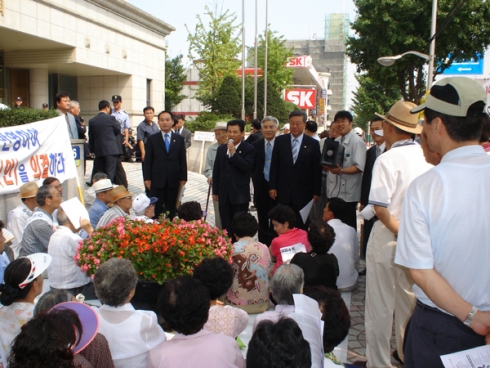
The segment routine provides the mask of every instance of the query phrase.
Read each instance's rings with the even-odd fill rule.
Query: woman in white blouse
[[[129,260],[116,258],[107,261],[101,265],[94,278],[95,293],[103,305],[97,311],[100,322],[99,333],[103,334],[108,340],[115,368],[126,368],[145,367],[149,351],[165,340],[165,335],[162,329],[158,324],[156,315],[153,311],[135,310],[130,301],[134,295],[138,279],[136,271]]]

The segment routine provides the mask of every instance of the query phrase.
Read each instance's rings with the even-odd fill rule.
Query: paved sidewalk
[[[365,276],[358,277],[358,287],[350,293],[350,304],[351,326],[348,338],[348,349],[345,363],[352,363],[356,361],[365,360],[366,347],[364,321],[365,299]],[[199,202],[203,210],[205,210],[208,191],[208,186],[206,178],[202,175],[192,172],[188,172],[188,178],[182,202],[195,201]],[[141,170],[141,162],[135,163],[122,163],[127,175],[129,186],[129,190],[132,194],[136,195],[144,192],[144,188]],[[87,206],[93,202],[94,196],[93,191],[83,183],[81,183],[85,188],[84,192],[85,200]],[[207,220],[211,225],[215,225],[215,217],[211,198],[210,197]],[[84,182],[89,182],[93,161],[87,161],[86,174]],[[391,345],[393,351],[396,347],[394,338],[392,338]],[[398,367],[403,367],[403,365],[398,364],[392,359],[393,366]],[[365,267],[364,261],[361,261],[361,270]]]

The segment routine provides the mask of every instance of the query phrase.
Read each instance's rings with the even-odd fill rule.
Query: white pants
[[[392,367],[390,341],[392,333],[393,315],[395,313],[395,336],[399,356],[403,361],[403,339],[407,323],[413,311],[416,300],[412,291],[413,281],[409,274],[408,269],[395,264],[394,259],[396,248],[396,238],[379,219],[374,225],[368,242],[366,260],[367,275],[366,284],[365,324],[367,368],[379,368]]]

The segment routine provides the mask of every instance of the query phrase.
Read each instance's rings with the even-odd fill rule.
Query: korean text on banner
[[[19,192],[19,187],[30,181],[37,181],[39,186],[47,176],[54,176],[62,182],[68,179],[78,177],[69,136],[67,131],[65,118],[61,116],[55,118],[14,127],[0,128],[0,195]]]

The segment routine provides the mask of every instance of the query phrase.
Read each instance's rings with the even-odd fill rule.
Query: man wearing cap
[[[130,210],[132,206],[132,198],[133,196],[124,186],[120,185],[111,190],[111,202],[113,205],[113,207],[107,210],[101,218],[97,224],[97,229],[101,227],[105,226],[114,220],[121,217],[126,217],[130,215]]]
[[[100,219],[109,208],[107,204],[111,203],[112,197],[112,193],[113,185],[110,179],[103,179],[93,183],[92,188],[94,189],[96,197],[88,212],[90,220],[92,227],[96,228],[98,223]]]
[[[35,182],[29,182],[24,184],[19,188],[20,192],[18,196],[21,200],[21,202],[16,208],[9,212],[7,228],[14,236],[14,238],[10,247],[13,252],[14,259],[16,259],[19,255],[23,233],[28,219],[32,214],[37,205],[36,198],[38,187]]]
[[[14,104],[13,108],[18,109],[21,107],[22,103],[23,102],[22,97],[17,97],[14,102]]]
[[[283,133],[284,134],[289,134],[290,132],[290,125],[291,124],[288,123],[284,124],[283,129],[282,127]]]
[[[257,209],[257,213],[259,226],[258,237],[259,241],[265,245],[270,246],[272,240],[276,235],[272,223],[269,219],[268,214],[271,209],[278,203],[269,196],[270,168],[275,139],[279,126],[279,122],[275,117],[267,116],[261,122],[263,138],[252,143],[256,150],[254,166],[252,173],[252,179],[254,187],[254,203]]]
[[[136,216],[133,217],[133,220],[137,220],[146,222],[150,223],[154,221],[152,219],[155,215],[155,203],[158,202],[158,198],[154,197],[148,197],[144,194],[140,194],[134,198],[132,206],[135,212]]]
[[[55,97],[55,101],[59,117],[60,116],[64,116],[67,124],[67,127],[70,139],[78,139],[78,131],[76,126],[75,117],[69,112],[70,108],[70,97],[68,93],[64,92],[59,92]]]
[[[153,121],[154,115],[154,107],[148,106],[143,109],[143,111],[145,118],[137,127],[137,142],[141,153],[142,167],[142,173],[143,171],[144,163],[146,152],[145,147],[147,140],[149,136],[159,132],[160,130],[157,124]],[[146,195],[149,195],[149,190],[145,188]]]
[[[439,80],[431,89],[425,103],[412,110],[412,114],[424,111],[423,133],[430,150],[443,156],[439,164],[413,181],[406,193],[401,217],[395,263],[408,268],[415,283],[414,290],[417,303],[407,328],[405,347],[405,367],[443,367],[440,355],[468,349],[484,345],[490,331],[490,302],[489,298],[490,282],[490,254],[489,249],[490,229],[488,225],[490,196],[488,185],[490,181],[490,157],[479,144],[483,124],[489,117],[485,112],[486,92],[476,81],[463,77],[450,77]]]
[[[123,152],[129,144],[129,130],[131,127],[129,116],[122,108],[122,97],[119,95],[113,95],[112,97],[113,107],[111,115],[115,117],[118,122],[119,122],[121,130],[122,145],[121,150]],[[118,161],[116,167],[116,171],[115,176],[113,180],[114,184],[123,185],[128,189],[128,183],[126,174],[122,164],[122,156]]]
[[[52,258],[52,262],[47,271],[51,289],[56,290],[64,290],[69,292],[75,296],[80,293],[84,295],[87,300],[96,298],[91,280],[89,276],[83,272],[74,260],[80,243],[83,239],[77,234],[80,229],[84,229],[90,237],[94,230],[90,222],[86,219],[82,219],[80,228],[76,229],[63,209],[63,203],[57,213],[57,219],[59,226],[51,237],[48,246],[48,253]]]
[[[368,203],[372,205],[379,220],[375,222],[368,243],[366,259],[366,267],[369,271],[366,277],[366,303],[365,318],[367,367],[391,367],[391,354],[390,344],[393,322],[393,313],[395,316],[395,335],[399,358],[403,361],[403,338],[406,325],[415,304],[415,300],[412,289],[413,282],[407,269],[394,264],[394,258],[403,200],[408,187],[413,180],[433,167],[426,162],[421,147],[412,140],[413,134],[421,134],[422,126],[418,124],[418,117],[409,112],[416,104],[406,101],[398,101],[385,116],[378,114],[383,120],[382,126],[384,139],[391,148],[377,159],[374,163],[371,188]]]
[[[352,125],[353,118],[350,112],[346,111],[340,111],[335,114],[334,122],[336,122],[340,136],[335,140],[345,147],[343,163],[342,168],[338,165],[335,167],[325,166],[329,172],[327,176],[327,197],[332,198],[337,197],[342,199],[348,204],[348,212],[345,219],[345,223],[353,227],[357,232],[357,220],[356,213],[358,201],[360,200],[362,177],[365,165],[366,155],[366,147],[364,141],[354,131]]]
[[[54,231],[53,212],[59,208],[62,201],[61,193],[56,188],[49,185],[44,185],[39,188],[36,195],[36,199],[38,206],[26,222],[26,225],[22,239],[22,244],[19,256],[26,256],[35,253],[46,253],[50,238]]]
[[[177,211],[176,204],[179,188],[185,184],[187,180],[187,168],[185,142],[183,137],[172,132],[171,129],[174,124],[174,118],[172,113],[168,111],[162,111],[158,116],[158,122],[161,133],[149,136],[146,145],[146,154],[144,164],[144,173],[145,187],[150,190],[150,195],[159,199],[155,207],[155,214],[157,217],[165,211],[169,211],[169,218],[175,217]]]
[[[174,132],[179,135],[183,136],[185,140],[185,146],[187,150],[191,145],[192,141],[191,137],[192,135],[191,131],[184,127],[185,119],[185,115],[181,114],[178,114],[174,116],[177,121],[177,123],[174,128]]]
[[[208,149],[206,156],[205,168],[203,173],[206,178],[209,185],[211,186],[212,182],[213,168],[216,157],[217,150],[219,146],[227,143],[226,122],[217,122],[213,129],[217,142],[213,143]],[[222,225],[219,210],[219,202],[213,199],[213,205],[215,216],[215,226],[220,229],[222,229]]]
[[[95,157],[93,165],[93,174],[101,171],[106,173],[111,182],[114,182],[117,164],[122,153],[120,142],[120,126],[114,117],[109,115],[110,109],[109,101],[103,100],[98,103],[99,114],[89,120],[89,140],[90,152],[94,153]]]

